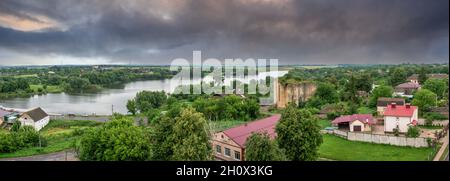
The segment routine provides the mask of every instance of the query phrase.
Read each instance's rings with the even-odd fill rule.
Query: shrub
[[[409,126],[406,136],[409,137],[416,138],[420,136],[420,131],[418,127],[413,126]]]
[[[393,129],[393,133],[395,136],[399,136],[400,134],[399,128],[395,128]]]
[[[40,137],[39,133],[32,127],[30,126],[25,126],[21,127],[16,131],[9,133],[0,133],[0,153],[4,153],[13,152],[24,148],[41,145],[42,146],[46,146],[46,141],[44,138]]]
[[[332,120],[333,120],[340,116],[340,114],[336,112],[329,112],[331,113],[327,113],[327,119]]]

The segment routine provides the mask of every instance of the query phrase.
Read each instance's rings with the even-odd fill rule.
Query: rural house
[[[20,115],[19,120],[23,126],[28,125],[33,127],[38,131],[42,129],[44,127],[49,123],[50,117],[45,111],[38,107],[25,112]]]
[[[340,129],[348,130],[351,132],[362,132],[371,131],[371,125],[375,124],[373,116],[370,114],[355,114],[353,115],[347,115],[341,116],[332,121],[332,124]]]
[[[411,82],[406,82],[408,83],[403,83],[396,86],[395,89],[394,94],[397,96],[399,96],[411,98],[413,97],[413,93],[421,88],[420,84]]]
[[[405,104],[405,100],[402,98],[393,98],[379,97],[377,101],[377,111],[378,115],[382,116],[388,105],[393,104],[391,103],[396,103],[396,105],[404,106],[403,105]]]
[[[439,79],[444,79],[449,77],[448,74],[427,74],[427,78],[432,79],[430,78]],[[419,84],[418,77],[420,75],[416,74],[414,74],[410,76],[406,79],[410,82],[414,83]]]
[[[259,132],[267,132],[271,138],[276,138],[275,127],[276,125],[281,118],[281,115],[275,115],[263,119],[251,122],[232,128],[214,134],[213,137],[212,144],[214,152],[215,157],[219,160],[230,161],[245,161],[245,145],[247,138],[251,136],[252,133]]]
[[[392,104],[388,106],[384,113],[384,131],[387,132],[394,132],[394,129],[398,129],[400,133],[406,133],[408,129],[409,126],[414,126],[417,124],[418,116],[418,108],[415,106],[411,106],[410,104],[406,104],[403,106],[397,105],[393,102]]]

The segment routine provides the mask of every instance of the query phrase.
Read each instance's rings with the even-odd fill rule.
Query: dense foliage
[[[110,66],[106,67],[88,66],[56,66],[52,67],[39,67],[35,68],[13,67],[4,68],[0,67],[0,98],[5,97],[25,97],[37,94],[54,93],[63,92],[74,93],[95,92],[100,90],[104,87],[108,87],[120,85],[130,81],[147,80],[152,80],[170,78],[178,72],[171,72],[168,68],[162,67],[124,67]]]
[[[104,126],[90,129],[84,133],[76,148],[78,155],[81,160],[96,161],[137,161],[150,160],[152,156],[152,148],[149,131],[144,128],[138,126],[134,126],[132,120],[125,118],[118,118],[107,123]]]
[[[286,156],[289,160],[298,161],[315,161],[318,157],[318,149],[323,140],[322,139],[322,135],[320,133],[320,128],[317,123],[317,119],[307,110],[299,110],[296,105],[290,104],[284,111],[280,120],[276,127],[277,136],[277,140],[281,148],[285,150]]]
[[[280,148],[278,146],[275,141],[270,139],[270,136],[266,133],[254,133],[249,137],[247,138],[246,145],[245,155],[246,161],[280,161],[285,160],[285,158],[284,154]]]
[[[407,131],[406,136],[409,137],[415,138],[420,136],[420,131],[418,127],[414,126],[409,126]]]
[[[215,121],[220,120],[242,120],[246,121],[254,119],[258,117],[260,113],[259,106],[258,102],[253,99],[244,98],[234,95],[230,95],[222,98],[199,98],[194,101],[192,105],[196,110],[204,114],[207,119]]]
[[[45,141],[33,127],[29,126],[21,126],[18,124],[15,125],[19,125],[20,128],[15,127],[10,133],[4,133],[0,132],[0,153],[7,153],[16,151],[24,148],[36,146],[45,146]]]

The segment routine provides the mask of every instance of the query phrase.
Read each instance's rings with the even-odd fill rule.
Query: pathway
[[[446,147],[448,146],[449,140],[449,134],[447,131],[447,135],[443,138],[441,139],[443,139],[443,143],[440,149],[433,160],[434,161],[439,161],[441,157],[444,152]],[[447,156],[448,158],[448,155]]]
[[[66,150],[68,151],[64,151],[46,154],[23,157],[11,158],[0,159],[0,161],[80,161],[78,160],[80,159],[76,158],[76,153],[72,150]]]

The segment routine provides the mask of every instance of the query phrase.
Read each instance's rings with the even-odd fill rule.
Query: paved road
[[[71,150],[66,150],[68,151],[64,151],[46,154],[24,157],[12,158],[0,159],[0,161],[79,161],[79,160],[76,156],[75,152]]]

